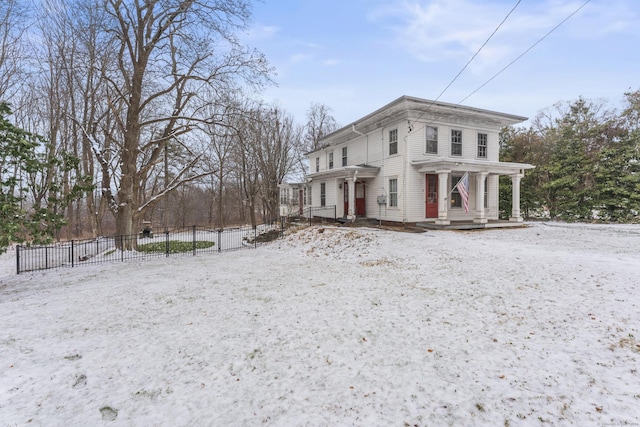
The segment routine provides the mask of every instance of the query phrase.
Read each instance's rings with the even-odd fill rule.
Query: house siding
[[[311,180],[309,184],[313,198],[312,206],[320,206],[320,183],[326,183],[325,206],[335,205],[337,216],[345,216],[344,201],[345,181],[356,176],[357,181],[365,183],[366,203],[366,217],[398,222],[420,222],[426,220],[426,173],[434,173],[438,170],[450,170],[446,187],[450,191],[454,178],[469,170],[469,213],[461,207],[447,209],[448,220],[472,220],[480,214],[476,209],[476,182],[479,170],[486,174],[487,205],[482,214],[487,219],[497,219],[499,194],[498,174],[521,173],[520,164],[496,165],[499,161],[499,132],[502,126],[525,120],[523,117],[407,97],[402,97],[395,101],[354,123],[327,136],[324,140],[327,147],[309,154]],[[437,153],[426,153],[426,126],[438,127]],[[462,134],[461,155],[452,155],[451,130],[459,130]],[[397,207],[389,206],[389,179],[397,179]],[[478,157],[478,137],[480,133],[487,135],[486,157]],[[397,154],[389,154],[389,132],[397,129]],[[344,146],[348,148],[346,166],[342,162],[342,150]],[[378,196],[386,196],[387,204],[378,205]],[[333,153],[333,172],[329,167],[329,153]],[[315,158],[319,158],[319,174],[315,174]],[[355,175],[354,166],[360,166],[361,175]],[[481,165],[486,160],[487,166]]]

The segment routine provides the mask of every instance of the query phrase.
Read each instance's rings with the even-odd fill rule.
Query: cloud
[[[276,26],[271,26],[259,24],[255,24],[248,29],[247,36],[248,40],[264,40],[273,38],[280,30],[280,28]]]
[[[488,38],[513,7],[511,2],[470,0],[398,0],[375,9],[369,15],[369,19],[382,24],[394,35],[393,42],[421,61],[428,62],[455,61],[463,62],[470,58]],[[521,53],[582,5],[584,0],[565,1],[549,0],[532,4],[522,1],[474,61],[471,69],[481,70],[488,65],[509,60]],[[593,31],[602,32],[624,31],[630,28],[630,22],[637,21],[637,13],[631,13],[630,6],[618,5],[613,7],[597,5],[591,8],[589,4],[564,25],[569,36],[577,38],[593,37]]]
[[[328,59],[323,61],[323,65],[328,66],[332,66],[336,65],[340,63],[340,61],[336,59]]]

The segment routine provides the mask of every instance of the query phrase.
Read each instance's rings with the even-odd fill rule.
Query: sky
[[[0,256],[0,425],[5,426],[451,426],[459,427],[510,426],[637,426],[640,422],[640,338],[638,225],[535,223],[523,228],[464,232],[436,231],[413,233],[370,228],[315,226],[289,231],[283,238],[256,249],[88,265],[15,275],[15,248]],[[111,257],[112,247],[96,257]]]
[[[574,101],[580,97],[603,102],[614,108],[622,108],[625,92],[640,90],[640,1],[634,0],[531,0],[505,0],[266,0],[254,3],[252,24],[244,39],[245,43],[263,52],[277,71],[276,84],[262,94],[265,100],[280,105],[302,124],[312,102],[329,106],[339,124],[347,125],[403,95],[443,101],[533,118],[541,111],[561,101]],[[440,96],[443,91],[499,26],[498,30],[454,83]],[[583,5],[581,9],[544,39],[539,40]],[[506,70],[475,93],[470,95],[506,66]],[[541,41],[512,65],[508,65],[539,41]]]

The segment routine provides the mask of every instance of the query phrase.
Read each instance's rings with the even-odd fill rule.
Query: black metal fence
[[[319,218],[323,220],[336,220],[336,205],[331,205],[329,206],[324,206],[318,207],[308,206],[304,208],[303,213],[303,217],[308,219],[310,225],[314,218]]]
[[[249,226],[223,229],[213,229],[193,226],[187,228],[159,233],[144,232],[137,235],[124,235],[55,243],[50,245],[16,246],[16,273],[82,265],[180,255],[196,255],[200,253],[212,253],[250,248],[254,248],[282,236],[282,226],[274,225]],[[120,248],[135,248],[135,250],[124,250]]]

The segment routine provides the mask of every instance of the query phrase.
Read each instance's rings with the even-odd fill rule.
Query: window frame
[[[388,192],[389,196],[388,200],[389,202],[389,208],[397,208],[398,206],[398,178],[396,177],[390,177],[388,180],[389,190]]]
[[[488,133],[478,132],[477,135],[477,158],[485,159],[487,158],[488,150]],[[482,142],[481,139],[485,139]]]
[[[344,147],[342,147],[342,166],[344,167],[348,165],[348,147],[346,146]]]
[[[316,157],[315,166],[315,172],[319,172],[320,164],[320,158],[318,157]]]
[[[438,153],[438,127],[436,126],[425,126],[425,153],[428,154],[433,154],[437,155]],[[429,139],[429,129],[433,129],[435,132],[435,139]],[[435,143],[435,150],[430,151],[430,143]]]
[[[398,154],[398,128],[389,130],[389,156]],[[393,134],[394,138],[392,140],[392,136]]]
[[[461,129],[451,129],[451,156],[462,156],[463,152],[463,133]],[[456,148],[454,151],[454,146]]]
[[[333,169],[334,163],[334,158],[333,151],[329,153],[329,169]]]
[[[457,188],[457,184],[464,175],[465,174],[451,174],[450,192],[450,196],[449,207],[454,209],[463,208],[462,196],[460,194]]]

